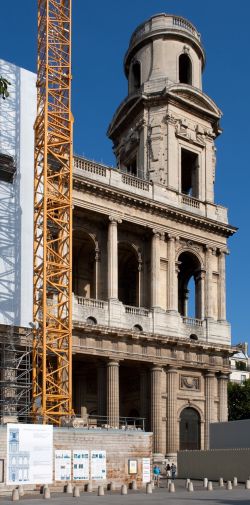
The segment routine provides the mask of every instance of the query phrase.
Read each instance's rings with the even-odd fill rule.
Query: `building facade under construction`
[[[183,18],[160,13],[138,27],[132,35],[124,62],[124,68],[128,83],[128,95],[116,110],[108,128],[108,135],[112,142],[117,162],[116,169],[81,157],[74,156],[73,185],[72,315],[73,407],[76,417],[83,412],[94,420],[105,419],[104,424],[119,429],[122,417],[133,423],[136,418],[154,435],[154,454],[174,458],[178,449],[203,449],[209,447],[209,423],[227,420],[227,382],[230,371],[231,333],[226,314],[226,289],[225,258],[228,252],[227,240],[236,230],[228,224],[227,209],[214,203],[214,191],[216,159],[215,140],[220,133],[221,110],[202,90],[202,73],[205,63],[205,56],[199,33],[193,25]],[[11,82],[10,97],[0,104],[0,153],[1,243],[0,271],[1,285],[0,315],[1,331],[1,416],[23,419],[30,414],[29,394],[31,380],[29,355],[33,326],[32,297],[34,137],[33,128],[36,115],[36,75],[0,60],[1,73]]]

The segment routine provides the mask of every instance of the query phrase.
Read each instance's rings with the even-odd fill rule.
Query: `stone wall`
[[[225,480],[232,480],[235,475],[237,477],[239,482],[243,482],[249,478],[250,458],[250,449],[217,449],[219,450],[197,451],[181,451],[177,453],[178,477],[181,478],[202,479],[206,477],[210,480],[217,480],[221,477]]]
[[[136,459],[138,463],[138,473],[136,478],[138,487],[142,487],[142,458],[151,458],[152,454],[152,433],[137,431],[107,430],[93,431],[85,429],[63,428],[54,428],[53,433],[54,449],[70,449],[72,452],[74,449],[99,450],[106,450],[107,464],[107,481],[93,481],[93,488],[100,484],[106,484],[111,481],[116,482],[118,486],[122,483],[128,483],[132,481],[132,477],[128,473],[128,459]],[[7,470],[7,428],[3,425],[0,429],[0,467],[3,460],[4,474],[3,480],[5,481]],[[4,482],[1,482],[1,473],[0,475],[0,494],[12,489],[14,486],[6,486]],[[53,487],[63,490],[64,482],[53,482]],[[33,489],[37,486],[30,485],[25,486],[26,489]],[[86,481],[77,481],[80,486],[86,484]]]

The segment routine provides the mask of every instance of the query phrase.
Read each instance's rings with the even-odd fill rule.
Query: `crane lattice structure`
[[[72,167],[73,160],[72,145],[71,83],[71,0],[38,0],[38,64],[37,87],[37,116],[35,124],[35,170],[34,193],[34,312],[33,377],[33,416],[35,420],[42,418],[43,423],[61,424],[62,416],[69,417],[72,412],[72,321],[71,313],[72,285]]]

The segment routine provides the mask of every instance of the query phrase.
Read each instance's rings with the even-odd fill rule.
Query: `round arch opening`
[[[199,412],[195,409],[191,407],[186,407],[188,408],[183,409],[180,415],[180,450],[200,450],[200,441],[201,437],[200,433],[201,429],[201,423],[200,416]]]

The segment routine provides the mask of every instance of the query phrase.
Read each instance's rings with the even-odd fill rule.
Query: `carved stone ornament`
[[[180,387],[181,389],[194,390],[199,390],[200,388],[200,381],[198,377],[193,377],[181,375],[180,378]]]

